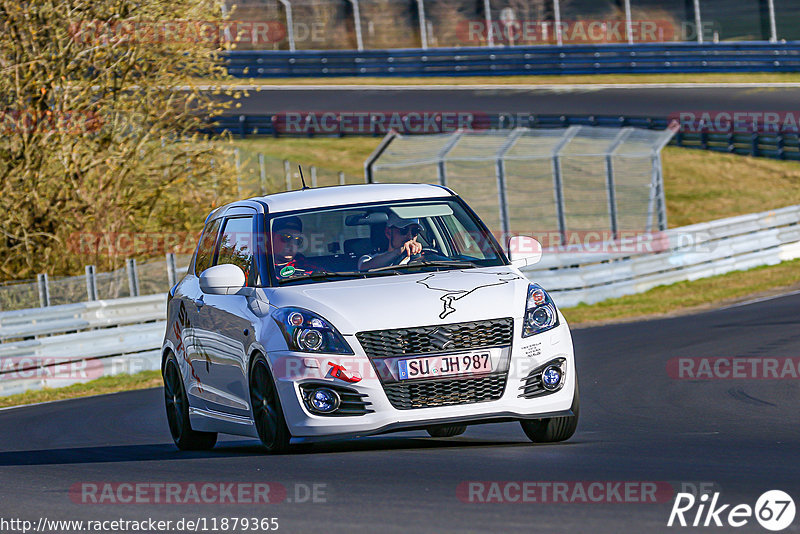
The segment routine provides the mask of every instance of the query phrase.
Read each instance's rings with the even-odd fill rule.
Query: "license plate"
[[[399,378],[403,380],[425,378],[431,378],[461,374],[470,374],[490,372],[492,368],[491,356],[488,352],[479,353],[425,357],[402,360],[398,362]]]

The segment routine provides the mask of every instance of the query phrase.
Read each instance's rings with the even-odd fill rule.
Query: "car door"
[[[200,240],[192,267],[187,275],[180,284],[179,303],[179,310],[177,316],[177,323],[172,326],[180,332],[179,339],[182,346],[176,347],[178,358],[185,378],[187,394],[206,400],[206,394],[204,387],[208,382],[210,363],[202,345],[198,340],[198,326],[200,319],[200,311],[204,305],[203,296],[199,286],[199,277],[201,273],[212,265],[216,248],[217,239],[223,220],[219,218],[207,223]]]
[[[207,367],[207,390],[204,395],[208,408],[222,412],[245,416],[249,415],[249,392],[247,380],[247,349],[255,337],[255,324],[257,318],[248,307],[247,297],[240,295],[216,295],[203,293],[203,306],[199,309],[196,340],[202,347]],[[248,208],[239,208],[226,214],[217,244],[214,265],[231,264],[236,265],[244,271],[246,284],[252,286],[255,280],[254,243],[253,237],[255,210]]]

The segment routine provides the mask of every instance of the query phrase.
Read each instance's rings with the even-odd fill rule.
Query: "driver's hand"
[[[412,255],[421,253],[423,248],[422,244],[416,241],[417,237],[415,236],[410,240],[405,242],[401,248],[401,252],[404,253],[407,257],[411,257]]]

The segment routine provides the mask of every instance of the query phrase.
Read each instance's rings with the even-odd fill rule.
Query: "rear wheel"
[[[467,425],[447,424],[442,425],[438,425],[427,427],[426,430],[431,437],[443,438],[446,437],[451,437],[463,434],[466,431]]]
[[[254,358],[251,368],[250,379],[250,395],[254,421],[259,437],[267,451],[274,454],[288,452],[291,435],[286,424],[280,401],[273,378],[264,357],[259,355]]]
[[[166,412],[171,435],[177,447],[182,450],[208,450],[214,447],[217,440],[217,433],[196,431],[191,428],[189,417],[188,400],[177,362],[173,354],[169,354],[166,360],[163,373]]]
[[[523,431],[532,442],[538,442],[543,443],[564,441],[570,438],[576,430],[579,417],[579,394],[577,382],[576,384],[571,409],[574,415],[535,420],[520,420]]]

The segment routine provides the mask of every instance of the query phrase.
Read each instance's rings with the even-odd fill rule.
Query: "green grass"
[[[556,75],[433,77],[361,77],[301,78],[234,78],[224,83],[232,85],[260,85],[264,86],[297,85],[423,85],[508,85],[595,84],[696,83],[800,83],[800,73],[710,73],[708,74],[621,74],[599,75]],[[197,84],[203,84],[204,80],[198,80]]]
[[[0,408],[75,398],[133,390],[144,389],[160,386],[162,382],[160,370],[140,372],[132,375],[119,375],[104,377],[84,383],[78,383],[61,388],[47,388],[40,390],[33,390],[18,394],[4,397],[0,397]]]

